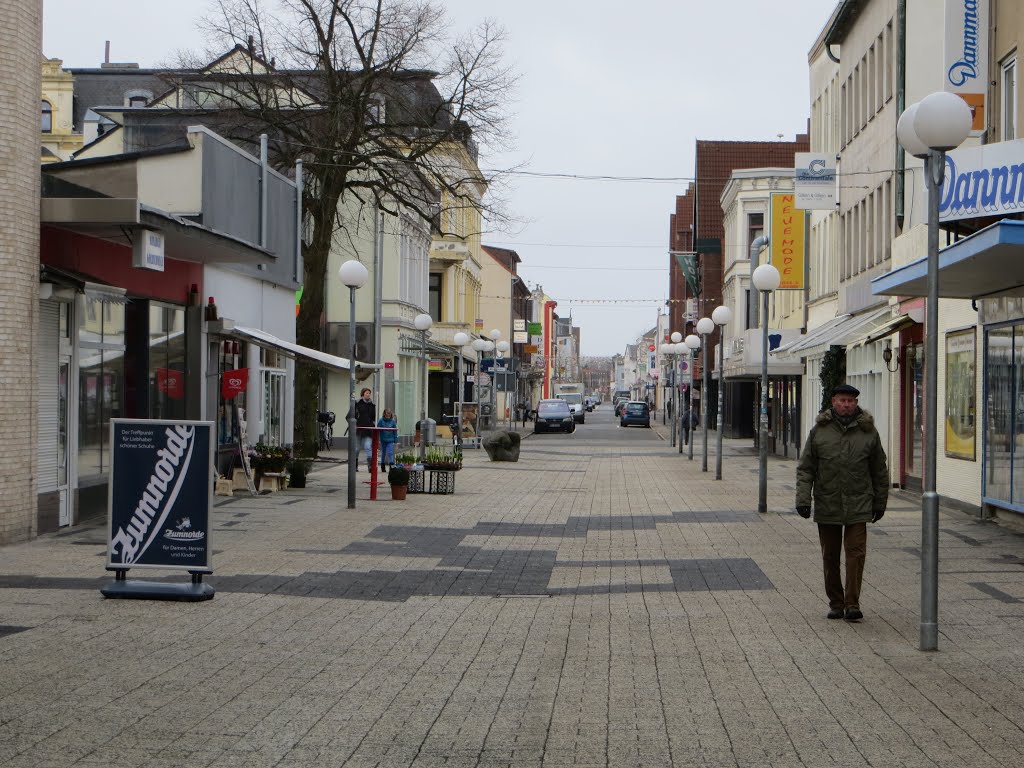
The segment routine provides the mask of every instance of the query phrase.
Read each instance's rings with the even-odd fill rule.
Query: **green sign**
[[[543,334],[543,330],[542,323],[536,322],[530,322],[527,324],[528,328],[527,329],[529,334],[534,336]]]
[[[677,262],[682,270],[686,281],[694,296],[700,295],[700,284],[697,259],[696,253],[676,253],[675,255]]]

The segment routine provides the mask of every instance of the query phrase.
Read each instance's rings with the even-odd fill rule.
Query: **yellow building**
[[[62,69],[62,59],[43,59],[41,64],[42,70],[42,88],[40,116],[41,146],[41,162],[45,163],[70,160],[73,153],[83,146],[83,136],[73,132],[73,107],[74,83],[72,74]]]

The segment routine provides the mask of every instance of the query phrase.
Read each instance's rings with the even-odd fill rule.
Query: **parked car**
[[[614,416],[619,417],[621,414],[621,410],[625,403],[629,402],[629,397],[622,397],[618,398],[614,401]]]
[[[650,412],[648,404],[642,401],[627,401],[621,406],[620,426],[624,427],[632,425],[637,425],[650,428]]]
[[[575,431],[576,422],[567,402],[561,399],[540,400],[537,406],[533,433],[556,431],[571,433]]]

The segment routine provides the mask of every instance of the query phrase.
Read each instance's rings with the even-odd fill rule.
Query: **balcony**
[[[431,243],[430,260],[440,261],[459,262],[466,260],[470,255],[470,250],[468,244],[460,240],[435,240]]]

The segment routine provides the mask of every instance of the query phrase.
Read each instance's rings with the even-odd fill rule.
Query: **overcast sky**
[[[656,178],[652,181],[592,180],[516,176],[511,182],[510,205],[523,224],[515,233],[488,233],[483,242],[516,249],[523,261],[519,272],[531,286],[539,283],[558,303],[557,312],[581,327],[584,355],[613,355],[654,325],[668,295],[668,225],[676,194],[682,194],[693,171],[695,140],[789,140],[805,130],[809,113],[807,54],[835,4],[832,0],[633,0],[443,0],[455,29],[468,29],[487,17],[501,22],[508,32],[507,57],[521,77],[513,108],[515,150],[506,156],[482,156],[484,168],[507,168],[526,162],[531,173]],[[209,0],[89,0],[89,13],[82,13],[83,0],[44,0],[44,54],[71,67],[98,66],[103,59],[104,41],[111,40],[112,61],[132,61],[148,68],[171,60],[176,50],[203,47],[194,20],[211,6]]]

